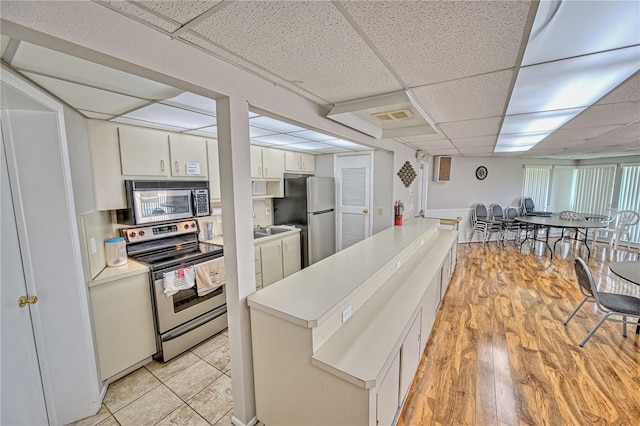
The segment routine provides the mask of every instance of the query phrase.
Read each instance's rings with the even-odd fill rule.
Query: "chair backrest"
[[[486,221],[488,216],[487,210],[485,205],[481,203],[476,203],[474,206],[472,213],[472,221],[474,224],[478,221]]]
[[[630,210],[624,210],[619,212],[615,215],[613,219],[616,223],[615,228],[618,229],[626,229],[637,224],[640,220],[640,216],[637,212]]]
[[[499,204],[495,204],[495,203],[490,206],[491,218],[495,220],[504,219],[504,212],[502,207]]]
[[[599,300],[594,280],[590,270],[582,258],[578,257],[574,261],[574,266],[576,277],[582,293],[587,296],[591,296],[595,298],[597,303],[599,304]]]
[[[525,215],[534,211],[535,209],[534,203],[531,197],[523,197],[522,201],[523,213]]]
[[[575,220],[586,220],[584,216],[576,212],[572,211],[563,211],[559,213],[559,217],[562,219]]]
[[[506,218],[509,219],[513,219],[519,215],[518,210],[517,208],[513,206],[509,206],[506,210]]]

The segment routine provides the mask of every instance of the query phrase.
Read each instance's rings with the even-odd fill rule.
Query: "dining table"
[[[513,218],[518,222],[522,223],[526,225],[526,234],[525,238],[520,245],[521,246],[529,239],[536,241],[544,242],[551,254],[551,260],[553,260],[554,251],[549,244],[549,235],[548,228],[573,229],[585,229],[584,239],[580,241],[584,244],[588,252],[588,258],[590,257],[591,251],[587,242],[588,230],[594,228],[606,228],[609,223],[596,220],[587,220],[565,219],[560,218],[558,214],[553,214],[550,216],[520,216]],[[538,231],[542,229],[547,229],[544,240],[538,240]],[[531,224],[533,228],[532,237],[529,237],[528,228]],[[562,236],[556,243],[562,239]]]
[[[640,285],[640,261],[623,261],[619,262],[611,262],[609,265],[609,269],[616,275],[636,285]],[[636,328],[636,334],[640,334],[640,318],[638,324]]]

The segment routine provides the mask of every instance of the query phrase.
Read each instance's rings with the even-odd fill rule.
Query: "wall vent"
[[[382,121],[394,121],[401,120],[413,117],[413,113],[407,109],[401,109],[399,110],[387,111],[376,113],[370,114],[374,117]]]
[[[451,175],[451,163],[452,157],[448,156],[436,156],[434,162],[435,160],[434,169],[434,181],[439,182],[446,182],[450,181]]]

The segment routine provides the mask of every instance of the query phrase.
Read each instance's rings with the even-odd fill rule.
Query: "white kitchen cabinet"
[[[402,345],[400,353],[401,359],[400,384],[400,403],[404,400],[410,388],[419,365],[422,353],[421,348],[421,322],[422,312],[419,311]]]
[[[376,425],[383,426],[393,425],[395,416],[399,406],[399,389],[400,367],[400,358],[397,354],[379,387],[376,396]]]
[[[220,184],[221,186],[220,175],[218,145],[218,141],[215,139],[208,139],[207,142],[208,171],[209,175],[209,179],[210,201],[219,201],[221,198]]]
[[[168,133],[151,129],[141,128],[130,126],[123,126],[118,128],[121,168],[122,175],[129,176],[169,176],[171,172],[170,162],[169,138]]]
[[[255,274],[256,291],[257,290],[259,290],[263,288],[261,268],[261,259],[260,248],[258,247],[254,247]]]
[[[296,272],[301,269],[301,245],[299,232],[285,234],[281,237],[278,236],[272,237],[266,241],[256,240],[254,256],[256,260],[256,289],[259,282],[263,288]]]
[[[250,148],[251,162],[251,175],[252,179],[268,180],[281,179],[283,178],[284,163],[283,151],[275,149],[261,147],[252,145]]]
[[[171,134],[169,137],[169,142],[171,165],[171,175],[174,177],[199,178],[208,178],[208,166],[207,143],[206,139],[190,135],[180,134]]]
[[[156,353],[156,336],[148,273],[143,273],[115,280],[90,287],[90,291],[95,335],[101,379],[105,380],[143,361]]]
[[[283,276],[286,277],[300,270],[301,268],[301,245],[300,234],[296,232],[295,234],[282,238],[283,266]]]
[[[427,342],[435,320],[440,303],[440,289],[441,285],[440,280],[440,275],[436,273],[436,276],[432,278],[428,286],[421,302],[422,312],[422,317],[421,334],[422,336],[420,344],[420,352],[423,353],[426,347]]]
[[[261,266],[262,280],[263,288],[277,281],[281,280],[284,276],[282,257],[282,241],[278,239],[276,240],[266,242],[260,245]]]
[[[315,156],[312,154],[301,153],[297,152],[285,151],[284,158],[284,172],[305,173],[315,173]]]

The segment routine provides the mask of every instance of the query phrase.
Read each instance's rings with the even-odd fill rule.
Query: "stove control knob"
[[[136,233],[134,232],[130,232],[129,235],[130,238],[134,238],[136,237]]]
[[[145,234],[145,232],[141,230],[140,232],[139,230],[139,236],[144,236]]]
[[[189,229],[189,225],[187,224],[185,224],[184,227],[185,230],[188,230]]]
[[[194,228],[196,228],[196,227],[195,223],[192,223],[191,226],[192,230]]]

